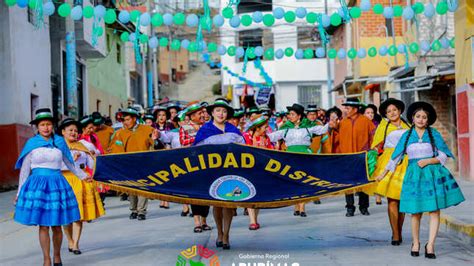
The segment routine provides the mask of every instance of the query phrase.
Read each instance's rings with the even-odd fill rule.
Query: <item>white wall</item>
[[[0,3],[0,30],[1,34],[0,49],[0,94],[0,124],[8,124],[15,123],[26,124],[31,120],[30,99],[31,94],[39,95],[39,107],[51,107],[51,84],[50,80],[51,68],[50,44],[48,22],[48,18],[45,16],[45,24],[43,28],[35,30],[33,25],[28,22],[27,13],[27,8],[22,9],[16,6],[8,8],[2,0]]]

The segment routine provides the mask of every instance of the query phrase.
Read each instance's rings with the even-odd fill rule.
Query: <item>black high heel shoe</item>
[[[229,250],[230,248],[230,244],[223,243],[222,249],[223,248],[225,250]]]
[[[223,242],[221,241],[216,241],[216,246],[217,248],[222,247],[223,247]]]
[[[413,251],[414,242],[413,244],[412,242],[412,246],[410,255],[413,257],[419,257],[420,253],[419,252],[419,248],[418,251]],[[420,245],[419,242],[418,244]]]
[[[435,253],[428,253],[427,248],[428,243],[426,243],[425,246],[425,258],[432,259],[436,259],[436,257]]]
[[[68,251],[72,253],[73,251],[73,249],[72,248],[68,248]]]
[[[391,245],[394,246],[400,246],[401,242],[400,240],[394,240],[392,236]]]

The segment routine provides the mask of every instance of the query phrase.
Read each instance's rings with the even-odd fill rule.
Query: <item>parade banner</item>
[[[152,198],[181,203],[219,206],[224,207],[249,207],[253,208],[280,207],[313,200],[323,197],[350,191],[357,191],[369,185],[367,158],[367,153],[319,155],[276,151],[236,144],[208,145],[168,150],[107,155],[97,157],[94,179],[100,183],[109,185],[111,189]]]

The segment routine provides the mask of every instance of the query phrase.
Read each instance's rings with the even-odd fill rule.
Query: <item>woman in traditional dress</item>
[[[435,242],[439,228],[440,220],[440,210],[456,205],[464,201],[464,197],[456,181],[448,169],[444,166],[448,158],[453,156],[439,132],[431,127],[437,119],[437,115],[433,106],[425,102],[415,102],[408,107],[407,117],[412,125],[410,129],[403,134],[393,153],[390,161],[387,165],[385,170],[377,179],[382,181],[388,171],[395,172],[398,164],[406,154],[409,160],[406,172],[404,177],[400,199],[400,212],[412,214],[412,237],[411,256],[419,256],[420,244],[419,231],[422,214],[427,211],[430,217],[428,242],[424,246],[426,258],[435,259]]]
[[[51,265],[50,246],[50,227],[53,233],[53,265],[58,266],[62,265],[60,251],[62,240],[62,233],[61,226],[69,224],[80,219],[80,213],[75,195],[71,187],[61,173],[61,167],[63,162],[78,178],[91,182],[91,176],[76,167],[70,151],[64,139],[53,132],[53,116],[50,108],[43,108],[36,111],[34,120],[29,123],[36,126],[38,133],[27,141],[20,155],[15,167],[20,170],[18,194],[17,193],[14,220],[19,223],[26,225],[39,225],[39,239],[43,254],[43,265]]]

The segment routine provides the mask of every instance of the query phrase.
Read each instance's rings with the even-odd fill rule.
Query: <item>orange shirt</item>
[[[357,113],[351,117],[345,118],[340,122],[339,127],[339,145],[341,153],[351,153],[356,152],[365,151],[369,150],[373,138],[373,134],[375,127],[373,123],[366,117],[362,115]]]
[[[114,133],[114,131],[112,127],[106,125],[102,125],[97,132],[95,132],[102,146],[102,147],[106,154],[107,153],[109,152],[109,147],[111,143],[111,139]]]
[[[142,125],[138,124],[132,129],[121,129],[116,132],[114,139],[114,143],[112,143],[112,152],[132,152],[147,151],[152,149],[154,142],[152,138],[153,128],[146,125]]]

